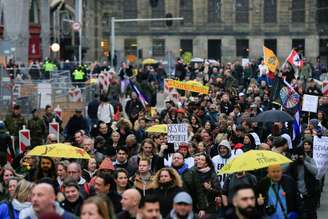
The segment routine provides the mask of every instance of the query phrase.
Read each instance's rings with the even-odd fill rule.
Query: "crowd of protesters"
[[[169,78],[162,65],[148,65],[138,71],[128,64],[123,64],[118,74],[112,74],[111,83],[108,90],[95,95],[94,100],[89,103],[86,115],[79,108],[64,126],[61,120],[55,115],[51,106],[47,106],[44,112],[33,110],[32,115],[28,120],[21,113],[20,106],[16,105],[0,125],[0,162],[1,166],[0,187],[1,202],[0,207],[0,218],[15,218],[32,219],[37,218],[126,219],[130,218],[151,219],[170,218],[174,219],[211,218],[223,218],[256,219],[260,218],[283,219],[292,218],[315,219],[317,216],[324,179],[317,179],[316,175],[318,170],[312,156],[313,136],[326,136],[328,125],[328,97],[322,96],[321,90],[316,81],[326,71],[319,58],[314,66],[306,62],[303,68],[294,70],[292,65],[271,73],[261,60],[242,66],[239,62],[229,63],[183,63],[182,59],[177,60],[173,77],[179,80],[196,80],[209,87],[208,95],[178,90],[175,97],[166,97],[164,109],[153,112],[153,108],[159,103],[156,94],[165,90],[164,79]],[[290,123],[278,122],[262,124],[255,121],[254,116],[271,109],[284,110],[279,100],[280,89],[285,85],[284,81],[288,82],[299,95],[308,94],[319,96],[318,112],[301,115],[302,132],[300,136],[293,136]],[[294,161],[288,165],[277,165],[256,171],[217,175],[218,171],[228,162],[249,150],[270,150],[280,153]],[[30,156],[28,154],[34,145],[64,143],[83,148],[92,157],[88,160],[80,160]],[[177,145],[168,142],[167,134],[146,132],[147,127],[158,124],[188,123],[188,142]],[[32,145],[23,153],[17,153],[18,149],[12,147],[10,135],[17,139],[18,133],[24,125],[31,130]],[[48,133],[48,126],[54,119],[62,126],[60,141],[53,135]],[[140,96],[135,87],[147,98],[147,104]],[[124,80],[131,81],[130,86],[122,86]],[[9,154],[13,155],[11,160],[7,162]],[[125,104],[120,100],[127,98]]]

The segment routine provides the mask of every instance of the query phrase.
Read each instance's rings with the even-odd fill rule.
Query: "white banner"
[[[180,143],[187,142],[188,140],[188,128],[187,124],[168,124],[168,143]]]
[[[317,112],[318,104],[318,96],[310,95],[306,95],[306,93],[303,97],[302,111],[311,112],[317,113],[315,112]]]
[[[316,165],[318,169],[317,179],[321,179],[326,173],[328,169],[328,137],[322,137],[320,138],[316,136],[314,137],[313,146],[313,158],[315,161]]]

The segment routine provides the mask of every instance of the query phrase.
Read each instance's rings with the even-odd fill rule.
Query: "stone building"
[[[170,27],[164,22],[148,22],[116,23],[116,53],[120,58],[132,54],[142,58],[150,57],[161,58],[171,55],[175,57],[186,51],[192,52],[193,56],[227,60],[239,59],[243,57],[256,58],[262,55],[262,44],[274,50],[281,59],[286,58],[292,48],[296,47],[303,52],[305,56],[313,60],[320,55],[323,62],[327,62],[328,50],[328,0],[322,0],[96,0],[92,1],[84,0],[84,34],[88,43],[84,59],[88,60],[105,59],[110,51],[110,18],[152,18],[165,17],[169,13],[174,17],[184,17],[184,21],[174,21]]]
[[[49,0],[0,0],[0,40],[4,47],[2,53],[14,57],[16,62],[25,63],[34,60],[41,60],[45,57],[49,56],[50,31],[49,8]]]

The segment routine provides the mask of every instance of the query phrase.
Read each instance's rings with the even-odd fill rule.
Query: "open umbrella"
[[[255,119],[257,121],[255,122],[260,122],[264,123],[269,122],[290,122],[294,121],[294,119],[291,115],[286,112],[278,110],[267,110],[269,111],[265,111],[257,115]]]
[[[292,162],[291,160],[284,156],[278,153],[272,151],[260,150],[251,150],[247,152],[238,156],[232,160],[222,167],[218,174],[229,174],[237,172],[250,171],[264,168],[268,167],[272,165],[279,165],[288,163]]]
[[[142,64],[145,65],[151,65],[156,64],[159,62],[157,60],[150,58],[146,58],[148,59],[143,60]]]
[[[160,124],[158,125],[154,125],[146,129],[146,132],[157,133],[165,133],[169,132],[167,131],[168,127],[167,129],[167,124]]]
[[[28,155],[33,156],[42,156],[51,157],[64,158],[85,159],[89,159],[91,158],[89,154],[84,150],[81,148],[75,147],[70,145],[64,144],[58,143],[60,144],[53,144],[43,145],[37,146],[31,150],[28,154]]]
[[[190,62],[195,63],[203,63],[204,61],[204,59],[195,57],[191,59]]]

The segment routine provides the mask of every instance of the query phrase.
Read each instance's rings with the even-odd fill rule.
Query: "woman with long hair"
[[[97,195],[89,198],[86,200],[84,202],[81,209],[81,214],[80,218],[83,219],[88,219],[92,217],[94,219],[115,219],[114,209],[113,211],[112,203],[104,196]]]
[[[18,176],[13,168],[10,164],[6,164],[1,170],[0,181],[0,199],[5,199],[9,197],[8,190],[8,183],[10,178],[16,176]]]
[[[31,198],[32,190],[34,186],[34,183],[32,183],[24,179],[23,179],[18,182],[13,195],[12,200],[4,202],[0,205],[0,218],[9,218],[20,219],[19,215],[20,211],[31,206]]]
[[[182,180],[180,176],[175,169],[171,168],[161,168],[156,174],[154,178],[154,189],[155,187],[154,193],[158,196],[161,208],[160,207],[161,214],[164,218],[168,215],[170,211],[173,207],[173,200],[176,194],[182,191]]]
[[[195,157],[195,166],[196,168],[192,170],[196,177],[200,182],[203,188],[204,194],[207,200],[208,205],[206,209],[204,209],[207,215],[210,216],[217,213],[217,208],[216,203],[220,194],[220,183],[216,174],[214,166],[211,159],[208,155],[204,154],[197,154]]]
[[[116,189],[117,193],[121,195],[123,192],[131,187],[131,184],[128,177],[128,171],[122,168],[119,168],[115,170],[114,177],[116,184]]]

